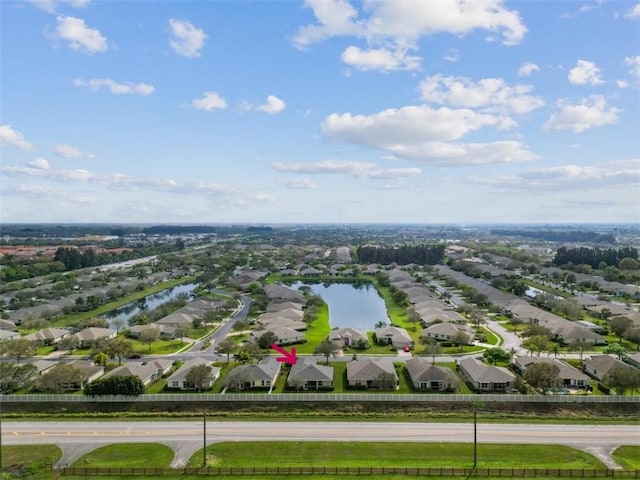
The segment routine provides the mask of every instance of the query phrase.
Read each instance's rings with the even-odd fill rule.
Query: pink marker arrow
[[[284,355],[283,357],[276,357],[277,362],[284,362],[293,365],[297,363],[296,349],[292,348],[290,352],[274,343],[270,345],[273,349]]]

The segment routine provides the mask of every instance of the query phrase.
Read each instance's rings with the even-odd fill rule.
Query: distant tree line
[[[216,233],[219,229],[214,226],[198,225],[157,225],[142,229],[142,233],[149,235],[170,235],[193,234],[203,234]]]
[[[595,268],[603,268],[607,266],[617,266],[622,259],[629,258],[636,260],[638,259],[638,250],[633,247],[609,248],[573,247],[564,247],[559,247],[553,261],[554,264],[559,266],[567,264],[581,265],[585,264]]]
[[[360,263],[374,263],[385,264],[396,263],[399,265],[405,265],[413,263],[421,265],[432,265],[440,263],[444,260],[444,254],[445,246],[442,244],[420,244],[416,245],[389,246],[367,245],[358,246],[357,253]]]
[[[592,231],[582,231],[578,230],[574,231],[538,230],[502,229],[492,229],[489,233],[499,236],[505,236],[518,237],[557,242],[578,242],[601,243],[615,244],[616,240],[614,235],[610,233],[603,234]]]

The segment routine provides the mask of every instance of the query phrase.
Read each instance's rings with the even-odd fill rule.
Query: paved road
[[[58,444],[64,450],[59,465],[69,465],[86,453],[102,445],[113,443],[140,443],[155,442],[169,445],[176,452],[172,464],[176,467],[183,466],[194,453],[203,446],[203,423],[198,421],[164,422],[3,422],[2,445]],[[223,441],[377,441],[446,442],[473,442],[473,429],[471,423],[393,423],[361,422],[211,422],[207,423],[207,444]],[[524,444],[560,444],[582,449],[596,455],[610,467],[619,468],[608,454],[618,445],[640,445],[640,436],[636,425],[600,425],[596,426],[576,425],[478,424],[478,443]]]

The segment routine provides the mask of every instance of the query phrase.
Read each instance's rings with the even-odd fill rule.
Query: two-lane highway
[[[378,441],[445,442],[473,442],[473,424],[447,423],[314,422],[209,422],[207,424],[207,437],[209,442],[232,441]],[[108,443],[199,441],[202,437],[203,422],[191,421],[167,422],[3,422],[2,443],[6,445],[31,444],[66,444],[90,442]],[[478,441],[482,443],[537,444],[559,444],[577,447],[594,447],[604,445],[640,445],[639,427],[631,425],[576,425],[478,424]]]

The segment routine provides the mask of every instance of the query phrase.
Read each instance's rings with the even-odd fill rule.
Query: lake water
[[[123,320],[125,325],[128,325],[128,321],[134,316],[142,311],[155,309],[163,304],[175,299],[181,293],[191,296],[196,286],[194,282],[173,287],[156,293],[130,303],[102,315],[101,317],[106,318],[112,326],[114,319],[119,319]]]
[[[295,283],[292,288],[298,289],[304,285],[308,285],[313,293],[320,296],[328,304],[330,324],[332,328],[341,328],[348,327],[360,329],[366,331],[371,331],[375,329],[375,324],[381,322],[390,323],[384,301],[372,284],[364,282],[359,284],[339,283],[328,284],[324,283]]]

